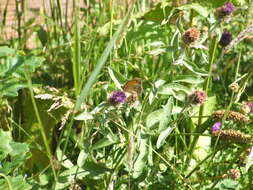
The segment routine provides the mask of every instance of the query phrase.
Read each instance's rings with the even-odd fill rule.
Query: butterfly
[[[123,87],[122,87],[124,91],[133,95],[133,94],[136,95],[140,95],[142,91],[142,83],[140,78],[135,78],[131,80],[128,81],[128,83],[127,81]]]
[[[123,91],[127,93],[128,94],[127,96],[127,100],[128,104],[133,105],[138,105],[138,100],[140,95],[142,91],[142,83],[140,78],[135,78],[131,80],[126,82],[124,86],[122,87]]]

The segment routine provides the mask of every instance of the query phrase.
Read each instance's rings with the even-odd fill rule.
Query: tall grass
[[[0,189],[4,187],[15,189],[14,182],[19,180],[19,184],[27,188],[62,189],[182,189],[247,188],[251,186],[253,176],[248,148],[252,148],[252,141],[247,141],[252,135],[252,115],[249,110],[248,104],[253,101],[252,70],[250,65],[252,61],[250,35],[250,25],[252,1],[247,1],[236,4],[237,10],[226,20],[218,20],[215,12],[225,2],[181,1],[123,1],[115,0],[95,1],[91,0],[85,1],[78,0],[68,1],[66,8],[60,0],[44,0],[40,15],[43,23],[29,20],[29,1],[16,1],[16,24],[14,28],[16,33],[12,40],[2,41],[18,51],[0,46],[0,99],[1,106],[0,111],[10,124],[7,129],[13,133],[13,141],[0,129],[0,137],[6,135],[5,145],[6,156],[2,160],[4,171],[0,179]],[[202,33],[195,44],[188,44],[184,40],[185,31],[194,26]],[[234,41],[224,49],[219,42],[221,35],[225,28],[232,32]],[[127,91],[123,86],[135,78],[141,78],[142,93],[137,92],[136,88]],[[126,103],[114,104],[111,96],[114,91],[120,91],[126,95]],[[42,65],[33,60],[29,63],[32,68],[29,72],[23,68],[24,59],[35,57],[45,59]],[[195,90],[206,92],[208,98],[203,102],[193,102]],[[221,121],[221,136],[210,130],[216,121]],[[1,33],[6,25],[6,5],[3,13]],[[9,170],[9,160],[22,162]],[[10,151],[15,144],[20,150],[19,156]],[[212,113],[217,110],[225,110],[219,119]],[[229,86],[234,82],[238,83],[238,91],[233,91]],[[33,48],[29,50],[29,44],[31,34],[36,35],[32,42]],[[231,110],[237,113],[236,117],[231,119]],[[44,153],[47,157],[45,162],[41,161]],[[12,108],[8,111],[3,102]],[[214,80],[216,75],[220,76],[220,80]],[[29,144],[30,153],[24,144]],[[232,176],[231,171],[236,172],[237,176]],[[71,23],[67,17],[72,14]],[[239,22],[245,14],[244,22]],[[1,127],[5,125],[0,118]],[[239,142],[239,136],[245,138]],[[238,171],[243,177],[238,177]],[[231,135],[228,140],[226,135]]]

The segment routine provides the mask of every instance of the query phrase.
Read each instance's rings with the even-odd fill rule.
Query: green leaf
[[[84,164],[86,160],[88,155],[87,152],[86,152],[83,150],[81,150],[78,157],[77,161],[77,165],[80,167],[82,167]]]
[[[160,110],[157,110],[153,112],[150,113],[147,117],[146,122],[147,128],[150,128],[151,127],[160,121],[164,115],[164,110],[162,109],[158,109]]]
[[[61,160],[62,157],[63,162],[61,163],[63,167],[64,166],[65,168],[69,168],[68,169],[73,167],[74,165],[67,157],[66,155],[63,155],[63,153],[61,149],[59,147],[56,151],[56,155],[58,160]]]
[[[15,53],[15,50],[10,48],[6,46],[0,46],[0,58],[3,57],[5,57],[11,55]]]
[[[168,128],[161,132],[158,138],[156,145],[157,149],[159,149],[164,143],[167,137],[170,135],[174,128],[168,127]]]
[[[215,109],[216,101],[216,96],[211,96],[209,97],[208,97],[204,104],[204,106],[203,115],[206,116],[211,115],[214,109]],[[199,111],[200,107],[201,106],[197,106],[195,107],[194,107],[193,111],[193,115],[196,116],[198,116]],[[198,122],[198,118],[192,118],[192,121],[196,124]],[[202,123],[204,123],[208,118],[209,117],[206,117],[202,118]]]
[[[188,69],[194,73],[200,76],[208,76],[208,75],[207,71],[205,71],[201,69],[197,68],[199,67],[193,63],[189,61],[181,60],[181,64],[183,65]]]
[[[12,190],[29,190],[33,187],[30,185],[29,185],[21,175],[15,177],[7,176],[7,177],[9,181],[12,188]],[[4,179],[0,179],[0,189],[5,190],[6,190],[10,189],[8,184],[6,180]]]
[[[86,111],[83,112],[75,117],[73,118],[76,120],[86,121],[89,120],[94,119],[93,115]]]
[[[172,81],[175,82],[183,82],[191,84],[200,84],[204,82],[204,79],[199,76],[193,75],[181,75],[177,77],[176,78],[176,79]]]
[[[251,147],[251,149],[250,153],[247,158],[246,160],[246,164],[245,169],[247,173],[249,169],[253,164],[253,147]]]
[[[129,20],[130,22],[130,17],[133,7],[132,5],[131,9],[130,9],[117,30],[114,34],[104,50],[96,65],[94,69],[90,75],[81,92],[80,95],[77,100],[74,110],[79,110],[83,101],[85,100],[91,89],[91,88],[100,72],[104,66],[106,62],[108,57],[113,50],[113,49],[115,46],[115,44],[120,37],[128,26]]]
[[[153,8],[144,14],[142,17],[143,20],[157,21],[161,21],[166,18],[168,17],[168,16],[171,12],[173,8],[174,7],[167,6],[165,3],[161,4],[163,3],[158,3],[155,8]]]
[[[12,142],[10,144],[12,148],[12,151],[10,153],[11,156],[20,156],[24,155],[29,152],[29,148],[27,144],[26,143],[22,143]]]
[[[193,153],[195,158],[198,160],[203,160],[207,156],[210,151],[211,139],[211,137],[205,136],[199,136],[198,140],[197,142]]]
[[[1,129],[0,130],[0,140],[1,138],[0,143],[0,160],[4,159],[7,155],[13,151],[13,150],[10,144],[12,140],[11,133],[8,131],[6,131],[6,132]]]
[[[46,30],[44,30],[44,29],[41,25],[37,31],[37,35],[43,47],[44,46],[45,46],[48,40],[48,36]]]
[[[92,146],[92,150],[100,149],[111,145],[116,143],[119,142],[112,139],[104,138],[100,140]]]
[[[163,107],[163,111],[164,117],[162,117],[161,121],[160,119],[159,127],[159,131],[161,131],[165,129],[170,120],[170,117],[172,113],[173,107],[173,99],[174,98],[170,97],[167,102],[167,104]]]
[[[135,179],[139,177],[142,174],[143,170],[146,166],[146,164],[148,156],[148,139],[147,134],[146,136],[143,132],[143,130],[140,135],[139,140],[140,144],[138,150],[139,148],[140,152],[138,156],[137,157],[136,161],[134,162],[133,169],[133,178]]]
[[[223,189],[229,189],[227,190],[232,189],[236,189],[236,188],[239,184],[239,182],[235,180],[229,179],[225,179],[221,181],[220,187]]]
[[[118,89],[121,89],[122,88],[122,84],[127,81],[126,80],[123,76],[124,75],[122,75],[118,72],[108,67],[108,72],[111,78],[115,84]]]
[[[177,9],[182,10],[188,10],[192,9],[198,13],[200,15],[206,18],[207,17],[208,17],[210,11],[208,10],[211,10],[207,8],[200,5],[201,4],[195,3],[191,3],[193,4],[187,4],[177,8]]]
[[[187,87],[177,83],[168,83],[170,84],[166,84],[162,86],[158,89],[158,94],[168,95],[172,95],[172,96],[180,101],[184,101],[186,96],[190,93],[190,89]]]

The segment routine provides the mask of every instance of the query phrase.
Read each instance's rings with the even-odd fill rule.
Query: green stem
[[[4,177],[7,182],[8,186],[8,188],[9,190],[13,190],[12,186],[7,176],[5,175],[0,173],[0,176]]]
[[[75,26],[74,36],[73,59],[73,73],[75,92],[77,98],[80,92],[81,87],[80,80],[81,62],[81,57],[80,37],[80,18],[79,20],[80,13],[80,9],[79,0],[75,0],[75,8],[74,6],[75,14]]]
[[[215,57],[215,53],[217,48],[218,41],[216,37],[214,40],[213,48],[210,52],[209,65],[209,71],[207,80],[204,84],[203,89],[207,94],[208,90],[212,76],[212,70]],[[190,144],[189,153],[190,156],[187,157],[185,167],[187,168],[189,164],[198,139],[201,134],[199,134],[199,136],[195,136],[193,139],[192,143]],[[202,118],[204,111],[204,104],[202,104],[200,108],[199,115],[198,124],[195,130],[197,132],[201,131]]]
[[[38,124],[43,141],[46,149],[47,155],[49,159],[53,172],[54,178],[55,178],[55,182],[57,182],[56,172],[54,166],[52,156],[51,150],[48,143],[47,138],[45,133],[43,124],[41,119],[40,116],[36,103],[34,96],[32,85],[32,82],[30,77],[28,73],[25,74],[27,80],[28,86],[30,93],[31,99],[35,113],[38,123]]]

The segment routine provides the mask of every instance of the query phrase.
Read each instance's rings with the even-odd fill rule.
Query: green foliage
[[[73,5],[74,22],[70,23],[65,14],[69,7],[62,7],[61,1],[56,1],[50,5],[50,13],[42,7],[40,13],[42,23],[38,25],[35,18],[27,18],[26,6],[17,6],[16,38],[1,41],[0,52],[0,124],[0,162],[0,189],[71,189],[113,189],[117,190],[138,189],[173,189],[177,190],[210,189],[250,189],[252,185],[252,139],[253,132],[252,99],[253,95],[252,40],[251,12],[253,5],[251,1],[233,0],[236,10],[225,18],[217,18],[217,11],[227,1],[189,1],[185,0],[169,1],[160,0],[152,1],[134,1],[87,1],[83,8],[77,0]],[[225,49],[218,43],[225,29],[232,33],[233,41]],[[113,91],[123,91],[126,96],[126,102],[114,104],[109,100]],[[226,134],[213,131],[212,127],[217,121],[221,122],[220,130],[229,130]],[[250,122],[236,122],[241,116]],[[4,28],[0,26],[0,33],[4,33]],[[219,113],[213,114],[216,110],[225,110]],[[186,31],[195,31],[191,36]],[[197,40],[188,44],[186,40]],[[36,39],[29,38],[36,33]],[[192,26],[197,30],[189,30]]]

